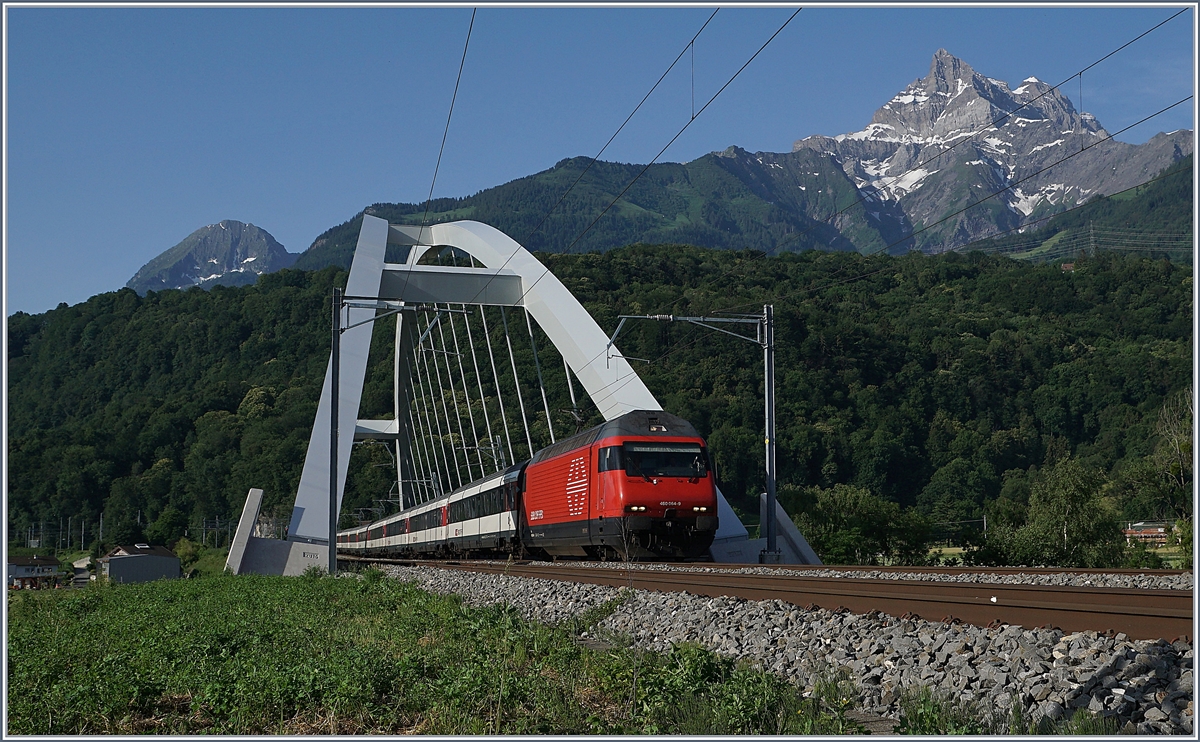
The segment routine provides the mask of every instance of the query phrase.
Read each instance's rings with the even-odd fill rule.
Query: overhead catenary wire
[[[658,87],[661,83],[687,52],[692,51],[694,56],[694,42],[705,29],[716,15],[719,10],[719,8],[712,12],[701,27],[685,46],[647,93],[625,120],[618,128],[588,165],[578,177],[559,198],[558,200],[542,218],[530,233],[526,241],[539,229],[545,221],[562,202],[573,189],[582,179],[607,148],[615,139]],[[420,227],[419,235],[423,232],[428,221],[429,210],[438,172],[440,168],[440,163],[444,149],[453,112],[457,94],[462,75],[474,21],[475,15],[474,9],[468,31],[467,38],[464,44],[463,54],[460,62],[460,66],[453,94],[441,145],[434,173],[433,180],[425,206]],[[515,360],[513,369],[514,373],[514,383],[518,396],[518,401],[521,408],[522,416],[522,421],[525,425],[526,435],[527,441],[530,448],[530,452],[532,455],[532,443],[527,423],[524,412],[523,401],[521,397],[520,384],[519,379],[516,375]],[[553,425],[549,409],[548,402],[545,398],[545,392],[544,385],[541,380],[540,371],[540,364],[537,364],[539,375],[539,386],[541,386],[544,405],[546,409],[547,423],[552,442],[554,438]],[[497,395],[501,409],[501,417],[504,418],[502,395],[497,385]],[[505,331],[506,341],[509,342],[510,357],[511,359],[511,343],[508,339],[507,323],[502,310],[502,317],[505,322]],[[508,445],[511,457],[512,451],[511,439],[509,437],[508,441]],[[530,340],[532,345],[534,341],[531,326],[530,329]],[[405,289],[410,276],[411,272],[405,276]],[[506,439],[508,436],[507,423],[505,421],[505,431]],[[493,374],[495,371],[494,357],[492,360]],[[536,347],[534,344],[535,364],[537,360],[536,353]],[[497,270],[497,273],[506,266],[508,261],[506,260],[504,266]],[[489,355],[491,355],[490,341],[489,343]],[[693,120],[696,115],[693,108]],[[457,455],[455,455],[456,463],[457,465]],[[488,425],[490,431],[490,419]],[[489,442],[492,441],[489,434]],[[486,414],[486,403],[485,406],[485,416]],[[482,316],[482,306],[481,308],[481,318]],[[527,323],[529,320],[527,313]],[[439,375],[439,385],[441,380]],[[435,358],[435,367],[437,366]],[[478,298],[478,294],[474,298]],[[498,384],[498,376],[496,379]]]
[[[887,186],[893,185],[904,177],[913,173],[957,148],[973,140],[978,134],[988,130],[1057,89],[1118,53],[1184,13],[1188,8],[1184,8],[1078,71],[1025,103],[991,121],[988,127],[980,127],[969,136],[948,148],[939,149],[937,153],[887,180]],[[810,233],[820,225],[826,224],[832,219],[867,200],[869,196],[865,194],[860,198],[816,221],[813,226],[787,237],[772,247],[755,256],[753,260],[764,258]],[[669,308],[676,306],[683,297],[679,297]],[[731,274],[731,269],[720,277]]]
[[[1035,177],[1062,163],[1075,157],[1096,146],[1112,139],[1116,136],[1145,122],[1193,98],[1191,94],[1184,98],[1146,117],[1086,146],[1078,152],[1074,152],[1029,175],[1010,183],[1006,186],[958,210],[953,212],[934,222],[914,231],[905,237],[881,248],[874,252],[883,252],[912,239],[916,236],[957,216],[972,208],[981,204],[1000,194],[1011,190],[1022,183]]]
[[[435,167],[421,225],[422,231],[426,225],[426,222],[444,150],[460,84],[467,54],[477,8],[473,8],[472,13],[456,79],[451,101]]]
[[[620,200],[633,184],[644,174],[651,164],[659,158],[682,134],[698,116],[704,112],[721,94],[749,65],[782,31],[795,17],[800,12],[799,8],[788,17],[788,19],[771,36],[721,87],[699,110],[694,112],[693,116],[689,120],[662,149],[649,164],[638,173],[626,186],[613,202],[608,205],[576,239],[568,248],[568,253],[578,242],[616,202]],[[520,408],[523,426],[525,430],[527,443],[530,455],[534,452],[529,426],[523,403],[523,395],[520,388],[520,382],[516,370],[515,359],[512,354],[511,342],[507,324],[506,314],[503,307],[501,307],[501,314],[504,325],[506,343],[507,343],[513,370],[514,385],[518,396],[518,404]],[[469,303],[474,303],[474,302],[494,277],[505,267],[511,258],[511,255],[502,266],[496,269]],[[530,285],[524,288],[521,296],[517,301],[518,305],[520,303],[537,282],[541,280],[549,271],[544,269],[542,274]],[[548,428],[552,427],[551,416],[549,409],[548,400],[543,399],[546,410]],[[691,41],[687,47],[681,52],[680,57],[691,48]],[[532,330],[530,326],[531,336],[531,344],[533,341]],[[543,390],[543,397],[545,397],[544,389],[544,385],[541,385]],[[424,228],[424,224],[422,224],[422,231]],[[694,43],[695,37],[692,38]],[[709,19],[711,22],[712,16]],[[553,439],[553,433],[551,435]]]
[[[642,168],[622,190],[564,250],[564,254],[569,254],[582,237],[607,213],[662,155],[721,94],[790,23],[803,8],[798,8],[721,87],[684,125],[667,143],[649,163]],[[472,302],[487,289],[493,279],[511,260],[511,254],[500,267],[494,270],[488,279],[472,298]],[[522,291],[518,303],[550,272],[543,267],[543,272]]]
[[[1040,217],[1013,228],[984,237],[953,249],[960,252],[968,250],[971,246],[982,242],[995,239],[1014,232],[1022,232],[1031,226],[1086,207],[1091,205],[1092,201],[1087,201],[1065,210]],[[1185,173],[1184,169],[1168,172],[1163,172],[1151,179],[1117,192],[1104,196],[1109,198],[1127,193],[1144,187],[1160,180]]]
[[[635,107],[583,170],[528,234],[524,242],[528,245],[530,240],[542,226],[549,217],[560,206],[567,196],[581,181],[634,116],[642,107],[684,55],[692,48],[696,40],[721,9],[717,7],[675,59],[671,63],[641,100]],[[695,117],[694,108],[694,56],[693,59],[693,118]]]

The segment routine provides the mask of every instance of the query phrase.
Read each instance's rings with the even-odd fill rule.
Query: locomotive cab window
[[[627,475],[637,477],[675,477],[702,478],[706,476],[708,467],[706,452],[699,444],[687,443],[645,443],[629,442],[624,444],[622,455]]]
[[[601,472],[613,470],[618,470],[624,468],[622,462],[622,450],[621,446],[600,447],[598,459],[598,471]]]

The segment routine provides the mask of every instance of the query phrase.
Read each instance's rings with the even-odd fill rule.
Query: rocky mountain
[[[256,226],[233,220],[225,220],[196,230],[182,241],[147,263],[125,285],[143,295],[148,291],[197,286],[208,288],[217,285],[234,286],[254,283],[259,275],[292,266],[299,255],[290,253],[266,231]]]
[[[1014,186],[996,198],[924,231],[902,246],[935,251],[949,249],[1076,204],[1098,194],[1112,194],[1147,180],[1193,151],[1193,133],[1185,130],[1157,135],[1142,146],[1115,141],[1091,113],[1077,111],[1068,98],[1035,77],[1026,78],[1018,87],[982,75],[942,48],[934,56],[927,77],[915,81],[878,109],[864,130],[834,137],[812,136],[796,142],[792,151],[825,153],[853,181],[880,219],[894,221],[902,232],[918,231],[1002,188]]]
[[[796,142],[791,153],[751,152],[735,146],[688,162],[653,164],[599,221],[594,221],[644,166],[569,158],[549,169],[463,198],[436,199],[427,214],[423,204],[375,204],[365,211],[401,224],[473,219],[490,223],[532,250],[552,252],[602,251],[632,243],[681,243],[729,249],[790,250],[820,249],[902,253],[912,249],[940,252],[1019,227],[1101,195],[1112,194],[1147,181],[1193,152],[1193,133],[1187,129],[1158,135],[1140,146],[1114,140],[1092,114],[1077,111],[1068,98],[1033,76],[1016,86],[984,76],[942,48],[935,53],[928,73],[885,102],[862,131],[834,136],[811,136]],[[348,267],[361,217],[356,217],[321,234],[296,264],[309,270],[333,263]],[[582,179],[552,212],[562,193],[582,175]]]

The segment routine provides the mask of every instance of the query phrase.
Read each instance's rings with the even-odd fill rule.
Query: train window
[[[624,468],[622,462],[622,449],[620,446],[600,447],[598,462],[598,471],[601,472],[612,470],[618,470]]]
[[[679,443],[648,443],[626,442],[623,453],[626,473],[630,476],[655,477],[705,477],[707,473],[707,459],[705,451],[699,444]]]

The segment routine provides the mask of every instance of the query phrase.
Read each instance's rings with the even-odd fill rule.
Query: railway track
[[[585,567],[529,562],[514,563],[364,559],[369,561],[585,583],[666,592],[683,592],[711,597],[730,596],[753,600],[780,600],[796,605],[863,613],[876,611],[896,617],[918,616],[927,620],[959,621],[980,626],[1011,624],[1031,627],[1051,625],[1068,632],[1085,631],[1123,633],[1132,639],[1173,639],[1192,636],[1193,602],[1192,591],[945,582],[889,579],[806,577],[789,574],[762,574],[745,570],[745,565],[703,565],[729,571],[683,571],[641,566],[636,569]],[[944,573],[965,570],[943,569],[933,571]],[[1015,569],[1006,572],[1035,572]]]

